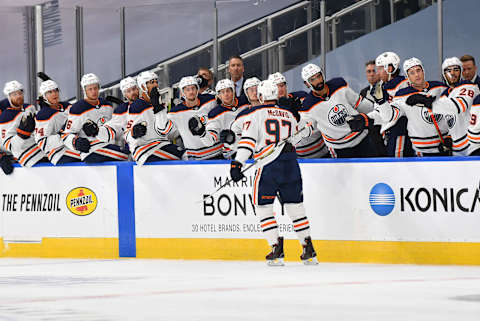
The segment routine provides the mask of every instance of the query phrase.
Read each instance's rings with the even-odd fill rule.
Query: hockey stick
[[[37,75],[40,79],[44,81],[51,80],[52,80],[48,75],[43,72],[38,72]]]
[[[273,146],[270,151],[265,154],[264,156],[254,160],[254,162],[241,171],[241,174],[243,174],[256,165],[261,161],[266,159],[269,156],[273,154],[273,152],[286,143],[288,139],[300,133],[308,127],[310,127],[310,124],[308,124],[299,130],[293,135],[289,136],[277,143],[274,143],[266,146]],[[204,196],[201,202],[203,202],[207,199],[210,198],[232,182],[233,180],[229,178],[227,178],[227,179],[224,184],[223,184],[210,194]],[[196,202],[199,203],[200,201]]]

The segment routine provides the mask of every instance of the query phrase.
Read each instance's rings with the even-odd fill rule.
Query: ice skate
[[[312,242],[311,237],[306,237],[305,240],[305,245],[303,245],[303,252],[300,258],[305,265],[314,265],[318,264],[318,260],[317,259],[315,250],[314,250]]]
[[[284,240],[283,236],[278,238],[278,243],[273,245],[272,246],[272,251],[266,256],[267,264],[270,266],[283,266],[284,264],[284,251],[283,246]]]

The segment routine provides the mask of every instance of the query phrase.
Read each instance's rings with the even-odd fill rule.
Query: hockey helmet
[[[266,101],[274,100],[278,100],[278,88],[276,84],[274,84],[272,80],[267,80],[260,82],[260,83],[257,88],[257,95],[259,99],[260,102],[263,103]]]
[[[57,90],[59,89],[58,85],[55,81],[51,80],[46,80],[40,84],[39,91],[40,95],[44,97],[46,93],[52,90]]]
[[[126,77],[120,81],[120,88],[121,92],[125,95],[125,91],[130,88],[135,87],[137,87],[137,83],[134,78],[130,77]]]
[[[301,74],[302,78],[305,82],[310,83],[309,80],[311,77],[319,73],[322,74],[322,78],[324,75],[322,69],[318,65],[312,64],[308,64],[302,68]]]
[[[268,80],[270,80],[276,85],[287,82],[285,77],[280,72],[276,72],[276,73],[271,74],[268,76]]]

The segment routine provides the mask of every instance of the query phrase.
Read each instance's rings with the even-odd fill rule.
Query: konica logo
[[[381,216],[385,216],[390,214],[394,208],[395,204],[395,196],[393,191],[391,187],[384,183],[378,183],[371,189],[369,199],[370,205],[372,209],[376,214]]]

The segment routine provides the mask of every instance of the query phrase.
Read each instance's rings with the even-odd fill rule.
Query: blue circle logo
[[[394,208],[395,204],[395,196],[393,191],[391,187],[384,183],[378,183],[371,189],[369,199],[370,205],[373,211],[377,214],[381,216],[385,216],[391,213]]]

